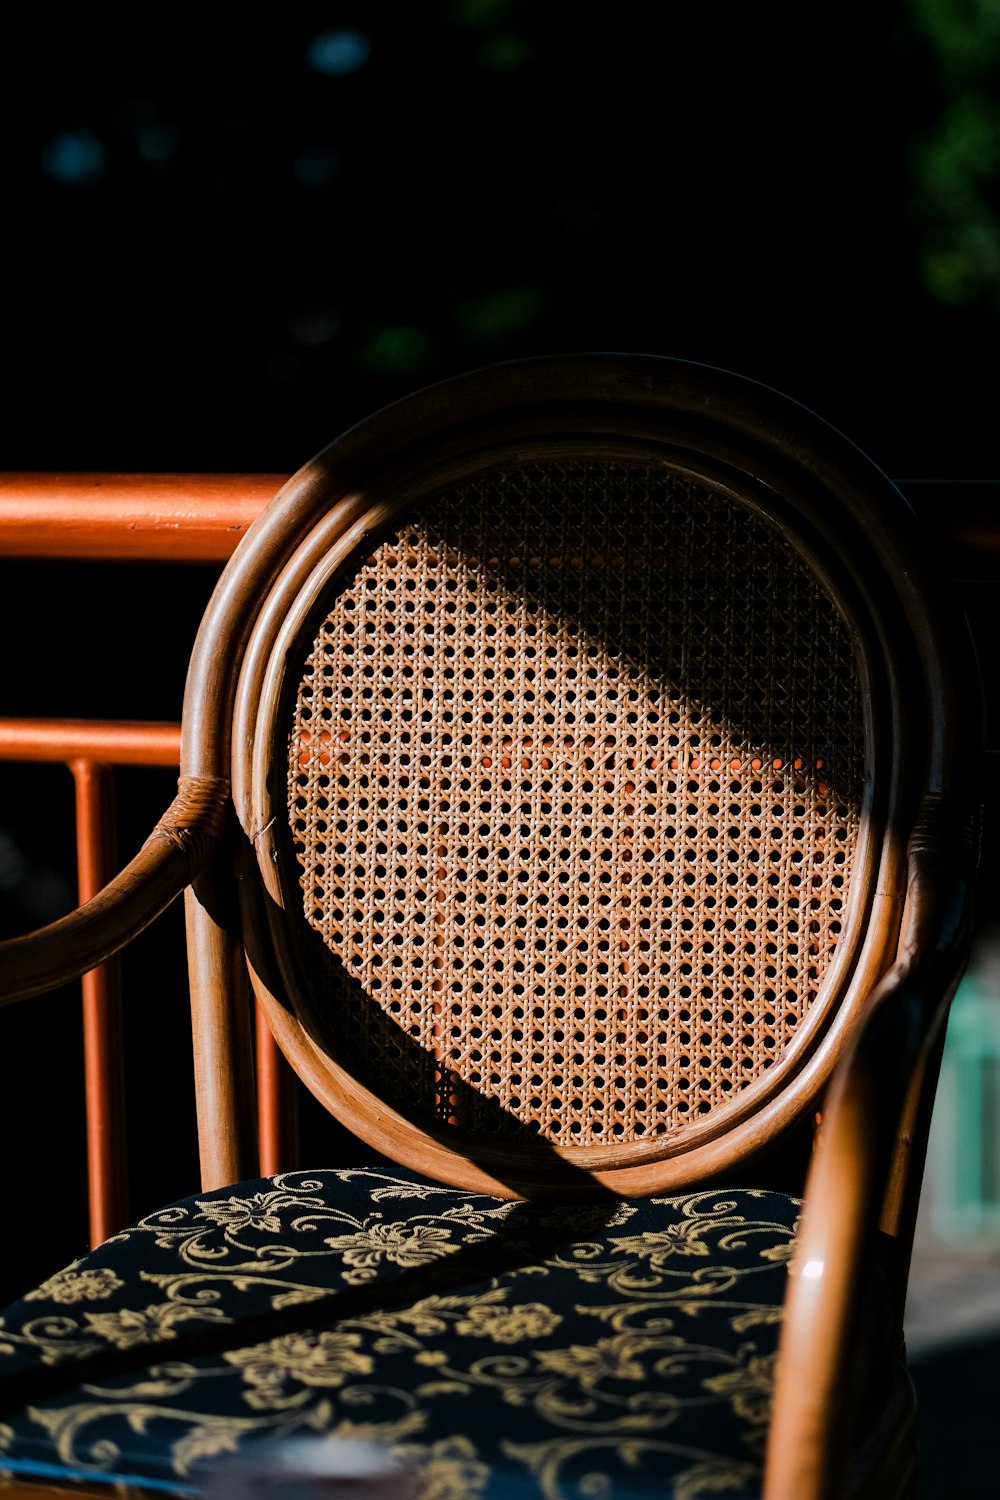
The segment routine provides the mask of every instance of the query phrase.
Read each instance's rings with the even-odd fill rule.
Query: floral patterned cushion
[[[184,1200],[139,1222],[27,1295],[0,1321],[0,1472],[116,1481],[181,1494],[200,1494],[206,1466],[264,1439],[321,1432],[380,1440],[416,1469],[427,1497],[670,1495],[677,1499],[757,1495],[780,1314],[798,1204],[781,1194],[743,1189],[717,1190],[632,1202],[615,1199],[556,1206],[531,1205],[435,1186],[410,1173],[346,1170],[289,1173]]]

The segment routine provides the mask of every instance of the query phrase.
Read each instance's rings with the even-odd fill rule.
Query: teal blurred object
[[[988,980],[989,969],[967,974],[960,986],[952,1004],[929,1147],[929,1186],[934,1233],[943,1241],[954,1243],[985,1239],[1000,1242],[1000,989]]]

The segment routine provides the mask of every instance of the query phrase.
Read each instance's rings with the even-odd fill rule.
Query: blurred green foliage
[[[520,285],[492,290],[478,297],[465,299],[459,303],[456,314],[459,334],[466,343],[485,348],[501,348],[508,336],[526,330],[537,320],[544,306],[544,295],[538,287],[530,285]]]
[[[941,102],[936,120],[918,139],[914,149],[914,215],[921,230],[921,271],[925,286],[938,301],[955,307],[982,302],[1000,313],[1000,0],[910,0],[910,16],[916,31],[931,51]]]
[[[371,330],[363,338],[358,353],[358,361],[363,369],[374,375],[415,375],[425,373],[433,368],[434,354],[431,339],[423,329],[410,325],[400,325]]]

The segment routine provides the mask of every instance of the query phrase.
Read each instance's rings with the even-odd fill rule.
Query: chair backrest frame
[[[331,446],[286,486],[227,569],[196,646],[185,710],[186,773],[232,776],[234,799],[245,839],[244,918],[253,983],[279,1042],[304,1080],[329,1108],[380,1149],[439,1178],[508,1193],[602,1188],[630,1194],[679,1187],[731,1169],[749,1153],[767,1146],[811,1110],[864,1009],[871,988],[894,960],[906,890],[905,845],[920,798],[955,776],[948,712],[954,695],[932,590],[923,582],[912,518],[902,496],[851,445],[801,408],[748,381],[672,361],[599,356],[518,363],[447,383],[390,408]],[[277,830],[287,818],[283,738],[287,743],[285,661],[330,586],[406,513],[474,476],[512,466],[574,462],[647,466],[687,477],[767,520],[820,579],[855,640],[866,757],[861,828],[844,938],[818,1000],[779,1062],[727,1104],[679,1133],[616,1144],[574,1146],[550,1141],[484,1142],[387,1104],[330,1054],[296,989],[296,952],[286,938],[287,909],[295,899]],[[230,1083],[204,1088],[206,1129],[225,1135],[219,1112],[232,1113],[240,1090],[222,1027],[202,1015],[201,1028]],[[232,960],[205,962],[195,937],[196,1000],[225,983]],[[223,1006],[231,1021],[243,1002],[233,992]],[[202,903],[201,922],[223,929]]]

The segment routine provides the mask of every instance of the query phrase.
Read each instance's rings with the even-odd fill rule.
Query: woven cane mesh
[[[290,738],[289,805],[295,869],[307,924],[323,943],[309,986],[337,1057],[398,1108],[474,1131],[530,1131],[569,1146],[625,1143],[678,1131],[726,1103],[779,1059],[816,997],[841,935],[858,830],[863,751],[857,667],[839,612],[796,552],[767,520],[702,485],[661,470],[596,464],[527,466],[493,473],[440,498],[378,546],[341,591],[304,652]]]

